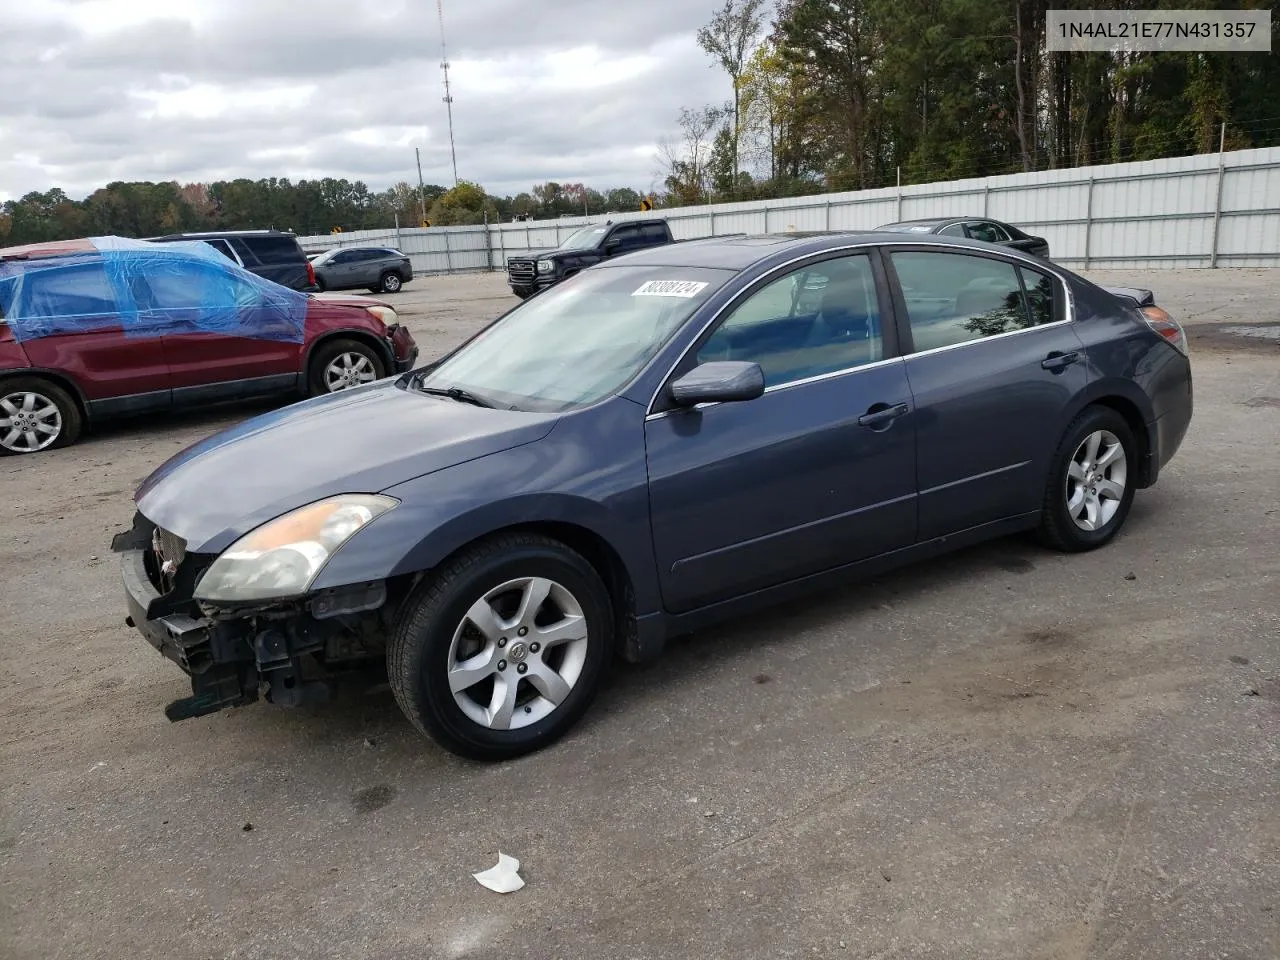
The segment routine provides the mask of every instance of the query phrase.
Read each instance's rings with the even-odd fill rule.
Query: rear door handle
[[[906,414],[909,408],[905,402],[893,405],[878,403],[868,409],[867,413],[858,418],[857,424],[875,429],[888,426],[894,420]]]
[[[1063,353],[1052,353],[1045,359],[1041,363],[1042,368],[1052,371],[1059,371],[1076,362],[1080,359],[1078,351]]]

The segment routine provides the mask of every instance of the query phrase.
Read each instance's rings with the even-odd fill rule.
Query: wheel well
[[[312,373],[311,365],[317,352],[336,340],[344,339],[357,341],[372,348],[383,361],[386,366],[388,376],[393,372],[394,360],[388,345],[372,334],[362,330],[342,330],[329,333],[316,340],[307,356],[306,375],[309,379]]]
[[[86,422],[90,419],[87,403],[79,388],[71,379],[59,374],[37,369],[13,369],[0,374],[0,384],[7,380],[18,378],[25,378],[46,381],[59,387],[67,393],[76,405],[82,419]]]
[[[551,521],[541,521],[514,525],[489,532],[481,540],[512,533],[535,533],[557,541],[581,555],[601,575],[614,607],[616,648],[619,653],[624,653],[635,632],[635,601],[632,581],[621,558],[610,544],[600,536],[585,528],[571,523]],[[458,548],[455,554],[471,547],[478,541],[473,541]]]
[[[1149,432],[1139,409],[1132,401],[1117,395],[1110,395],[1093,400],[1094,404],[1112,409],[1123,417],[1140,446],[1139,462],[1140,466],[1138,487],[1149,486],[1151,471],[1151,450]]]

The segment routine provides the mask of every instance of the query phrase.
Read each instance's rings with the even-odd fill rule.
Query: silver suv
[[[394,293],[413,278],[413,271],[409,257],[394,248],[370,247],[339,247],[324,252],[311,260],[317,284],[322,291],[358,288],[368,288],[371,292]]]

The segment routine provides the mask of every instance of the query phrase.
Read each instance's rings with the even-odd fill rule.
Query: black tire
[[[380,292],[389,294],[399,292],[403,285],[403,280],[399,273],[395,271],[386,271],[380,276],[379,289]]]
[[[34,410],[48,409],[49,403],[57,410],[56,424],[58,431],[51,442],[42,445],[46,433],[38,433],[37,449],[23,449],[25,436],[7,446],[3,442],[11,431],[11,416],[4,407],[0,405],[0,421],[6,421],[0,428],[0,456],[24,455],[71,445],[79,438],[83,424],[83,418],[76,402],[63,388],[48,380],[37,377],[16,377],[0,381],[0,402],[8,400],[20,408],[24,404],[11,399],[19,395],[35,397]],[[47,416],[41,422],[54,425]],[[25,411],[19,410],[20,414],[25,415]]]
[[[315,281],[315,285],[317,289],[317,292],[326,292],[327,289],[325,281],[321,278],[317,277]]]
[[[610,597],[598,573],[583,557],[555,540],[532,534],[507,534],[479,542],[432,573],[403,604],[387,649],[388,676],[395,698],[412,724],[447,750],[468,759],[492,761],[514,758],[546,747],[565,734],[580,719],[594,699],[612,657],[614,628]],[[563,586],[580,605],[586,628],[586,652],[578,674],[564,699],[544,716],[516,729],[493,729],[468,716],[456,701],[447,677],[454,634],[463,625],[467,611],[488,592],[511,580],[528,577],[545,578]],[[537,699],[538,693],[529,682],[517,679],[516,690]],[[515,709],[533,712],[528,700]],[[503,650],[514,650],[516,637]]]
[[[1137,485],[1139,465],[1138,450],[1133,433],[1126,420],[1117,412],[1104,406],[1090,406],[1081,412],[1066,430],[1053,456],[1043,503],[1039,538],[1046,545],[1064,552],[1083,552],[1103,546],[1112,540],[1122,527],[1130,510]],[[1077,452],[1091,435],[1103,431],[1110,434],[1118,440],[1123,451],[1125,473],[1122,492],[1113,515],[1095,530],[1083,529],[1073,518],[1068,503],[1071,490],[1068,485],[1070,469]],[[1113,467],[1106,467],[1104,480],[1114,480]]]
[[[327,367],[344,354],[348,354],[364,358],[372,368],[374,379],[381,379],[387,375],[385,359],[375,348],[363,342],[350,339],[342,338],[326,342],[316,349],[311,359],[308,371],[308,394],[312,397],[340,391],[330,389],[326,375]]]

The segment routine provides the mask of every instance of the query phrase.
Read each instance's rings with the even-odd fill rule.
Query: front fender
[[[427,571],[470,542],[513,526],[548,522],[573,525],[608,543],[621,560],[632,583],[638,614],[661,609],[650,531],[647,476],[642,443],[619,443],[617,439],[625,429],[641,429],[643,411],[620,399],[607,410],[598,409],[567,424],[561,421],[544,440],[489,455],[383,490],[401,503],[363,529],[334,554],[312,587],[317,590]],[[601,454],[612,438],[612,455]]]

